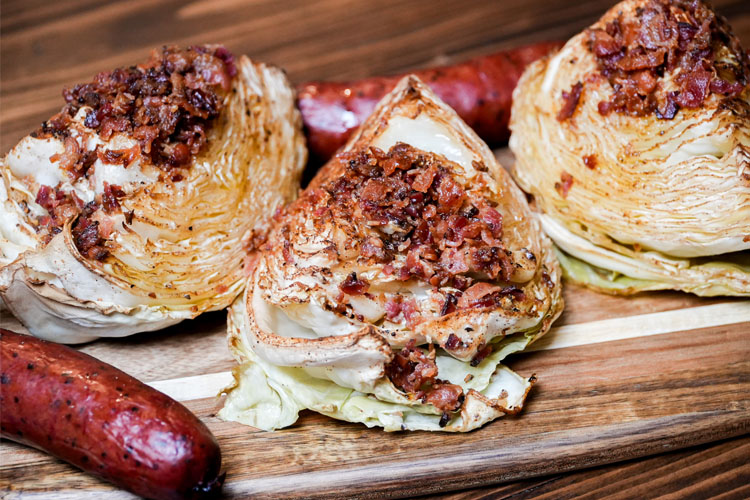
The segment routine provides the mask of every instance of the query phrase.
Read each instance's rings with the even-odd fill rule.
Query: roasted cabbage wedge
[[[267,240],[252,256],[246,291],[230,307],[228,333],[230,349],[240,364],[234,371],[235,384],[230,388],[220,417],[268,430],[289,426],[297,420],[300,410],[309,409],[340,419],[388,430],[470,431],[502,415],[519,411],[534,379],[521,377],[500,363],[508,354],[519,351],[547,331],[562,309],[561,274],[551,246],[522,194],[487,147],[457,115],[414,76],[403,78],[333,160],[326,164],[297,200],[276,215]]]
[[[15,146],[0,162],[0,295],[9,309],[36,335],[56,342],[75,343],[157,329],[206,312],[227,307],[244,287],[243,265],[248,247],[267,216],[296,196],[306,153],[293,91],[281,70],[232,56],[222,47],[165,48],[156,52],[148,63],[97,75],[93,82],[64,91],[67,103],[63,111]]]
[[[704,3],[673,0],[627,0],[616,5],[591,27],[571,39],[558,53],[527,68],[514,94],[510,146],[516,158],[514,176],[522,188],[534,196],[546,234],[556,243],[566,278],[608,293],[628,294],[646,290],[675,289],[702,295],[750,296],[750,97],[748,57],[726,23]]]

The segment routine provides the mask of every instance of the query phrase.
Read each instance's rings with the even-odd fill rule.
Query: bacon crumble
[[[591,170],[595,169],[597,165],[597,159],[596,155],[584,155],[582,159],[585,166]]]
[[[121,165],[126,168],[140,157],[165,170],[168,178],[177,183],[185,177],[176,169],[186,167],[205,144],[207,132],[223,107],[224,96],[231,88],[231,80],[237,74],[232,55],[223,47],[212,48],[195,46],[187,49],[166,46],[160,51],[154,51],[148,63],[98,74],[91,83],[77,85],[62,92],[66,103],[60,112],[45,122],[31,135],[38,138],[55,137],[63,142],[63,151],[50,157],[50,161],[57,162],[73,181],[91,175],[97,158],[104,163]],[[113,229],[112,220],[97,213],[101,209],[106,215],[121,212],[119,200],[126,195],[121,187],[104,181],[104,191],[92,203],[84,204],[73,191],[64,192],[57,187],[40,186],[35,201],[49,213],[37,218],[36,230],[48,242],[70,220],[78,217],[72,225],[73,239],[80,253],[89,259],[104,260],[109,254],[107,240]],[[101,145],[90,151],[84,150],[78,138],[71,135],[71,123],[74,116],[84,107],[88,108],[83,124],[107,142],[117,132],[126,132],[138,141],[134,146],[122,149],[104,149]],[[132,222],[133,212],[126,212],[126,223]]]
[[[99,210],[99,205],[94,202],[89,202],[84,208],[81,214],[71,228],[71,233],[76,247],[81,254],[88,259],[102,261],[109,255],[109,251],[106,246],[107,241],[102,235],[100,229],[100,223],[92,218],[95,212]]]
[[[561,196],[561,197],[566,198],[574,182],[572,175],[565,171],[561,172],[560,182],[555,182],[554,187]]]
[[[673,119],[681,108],[692,109],[699,108],[712,92],[730,98],[739,96],[750,81],[750,65],[737,37],[732,34],[726,21],[701,1],[665,0],[651,0],[637,10],[633,19],[626,19],[621,15],[601,29],[589,29],[589,48],[594,53],[601,74],[606,77],[614,89],[614,97],[609,101],[603,101],[598,104],[599,113],[605,115],[613,111],[634,116],[646,116],[654,112],[659,119]],[[665,77],[672,74],[671,82]]]
[[[100,216],[100,210],[109,215],[123,212],[118,200],[126,195],[120,186],[104,182],[104,191],[97,199],[85,204],[77,195],[75,191],[62,191],[59,185],[55,188],[45,185],[40,186],[35,201],[49,214],[36,218],[36,230],[42,237],[46,244],[59,233],[68,221],[74,220],[71,229],[74,243],[81,254],[88,258],[102,261],[109,255],[110,249],[107,241],[112,231],[112,224],[109,218]]]
[[[470,363],[471,366],[474,367],[478,366],[483,360],[493,352],[492,344],[485,344],[478,349],[476,354],[472,359]]]
[[[83,124],[107,141],[116,133],[125,132],[138,140],[138,145],[125,150],[98,151],[98,157],[104,162],[127,165],[139,156],[166,170],[186,166],[205,144],[207,131],[223,108],[223,97],[231,88],[231,80],[237,74],[232,55],[223,47],[214,48],[194,46],[187,49],[168,47],[153,52],[150,60],[145,64],[99,73],[92,82],[77,85],[62,92],[66,103],[61,112],[46,121],[31,136],[40,138],[55,137],[64,141],[65,152],[53,156],[52,161],[58,160],[73,180],[87,175],[97,156],[83,151],[75,138],[71,136],[69,126],[74,116],[84,107],[88,108]]]
[[[566,120],[574,114],[580,99],[583,87],[582,83],[580,81],[573,85],[570,91],[563,91],[562,93],[563,105],[557,116],[557,120],[561,122]]]
[[[387,265],[392,263],[391,272],[401,280],[416,278],[436,286],[452,286],[460,290],[467,289],[478,274],[494,279],[507,280],[513,272],[513,265],[502,240],[502,216],[491,201],[468,192],[453,176],[450,164],[433,154],[421,152],[406,144],[398,143],[387,152],[374,148],[361,152],[347,152],[338,155],[337,160],[343,164],[345,174],[306,195],[317,208],[326,203],[319,215],[324,218],[328,212],[334,217],[349,221],[362,221],[367,234],[358,241],[360,259],[371,259]],[[406,254],[405,262],[396,264],[395,255]]]
[[[347,276],[347,277],[344,281],[339,287],[342,292],[349,295],[362,295],[366,292],[369,287],[367,280],[363,279],[357,277],[356,273],[353,272]]]
[[[439,410],[446,412],[450,412],[458,410],[463,402],[464,397],[463,390],[460,386],[442,381],[437,379],[438,369],[435,360],[435,353],[434,346],[430,343],[428,355],[415,346],[415,340],[411,339],[404,348],[395,355],[393,360],[386,367],[386,374],[394,385],[416,399],[432,404]]]

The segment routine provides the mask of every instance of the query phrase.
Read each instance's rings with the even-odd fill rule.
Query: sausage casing
[[[141,496],[158,499],[209,498],[219,493],[223,480],[220,474],[221,454],[217,441],[207,427],[183,405],[112,366],[84,353],[62,345],[0,329],[0,396],[2,437],[37,448]]]
[[[412,72],[431,87],[438,96],[457,111],[461,118],[479,134],[490,146],[506,142],[510,134],[508,128],[513,90],[527,65],[562,45],[557,42],[543,42],[485,56],[454,65],[426,69]],[[304,123],[310,152],[315,161],[322,163],[329,158],[344,144],[353,130],[357,128],[372,111],[377,103],[404,75],[385,77],[375,77],[349,82],[310,82],[298,86],[298,104]]]

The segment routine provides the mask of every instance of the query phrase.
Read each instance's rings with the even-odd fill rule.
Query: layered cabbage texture
[[[514,175],[522,189],[533,195],[546,234],[554,241],[566,278],[607,293],[628,294],[646,290],[675,289],[705,296],[725,295],[750,296],[750,95],[748,57],[725,21],[702,2],[684,2],[677,0],[627,0],[616,5],[590,28],[572,38],[557,54],[529,66],[514,93],[510,146],[516,158]]]
[[[155,53],[149,63],[98,75],[93,82],[66,91],[66,108],[16,145],[0,162],[0,298],[34,335],[58,342],[74,343],[159,329],[208,311],[226,308],[244,288],[243,268],[247,251],[266,217],[296,196],[306,155],[299,114],[294,105],[294,93],[282,71],[241,57],[236,60],[222,47],[192,47],[188,49],[167,48]]]
[[[220,417],[268,430],[291,426],[306,408],[339,419],[387,429],[467,432],[503,415],[520,411],[534,376],[520,376],[501,364],[506,356],[522,349],[546,332],[562,310],[561,273],[552,248],[524,196],[487,147],[457,115],[414,76],[404,78],[348,142],[344,149],[325,166],[297,200],[275,215],[268,238],[251,256],[246,291],[230,306],[228,334],[230,349],[239,362]]]

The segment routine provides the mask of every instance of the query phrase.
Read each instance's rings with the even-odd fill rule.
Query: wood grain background
[[[62,106],[61,88],[88,80],[99,71],[142,61],[152,49],[163,44],[222,43],[232,50],[285,68],[294,83],[315,79],[357,78],[369,75],[386,74],[461,59],[540,40],[567,39],[600,16],[614,1],[605,0],[469,0],[371,1],[349,0],[194,0],[139,0],[117,1],[89,0],[3,0],[0,6],[0,151],[4,152]],[[750,3],[746,0],[715,0],[714,5],[727,17],[748,47],[750,43]]]
[[[474,434],[437,437],[423,433],[388,434],[306,413],[291,430],[268,434],[214,418],[220,401],[210,397],[186,402],[219,436],[229,474],[227,496],[241,498],[251,493],[320,496],[410,496],[464,489],[439,498],[561,498],[581,495],[632,498],[655,496],[748,498],[750,443],[747,438],[721,439],[750,432],[750,322],[725,324],[718,318],[715,326],[682,329],[665,334],[523,354],[512,358],[510,365],[521,373],[536,372],[541,379],[521,417],[504,419]],[[293,82],[393,73],[487,53],[538,40],[566,39],[599,17],[614,2],[599,0],[411,1],[143,0],[3,0],[0,4],[0,152],[4,153],[19,139],[62,106],[61,88],[90,79],[97,71],[144,60],[151,48],[168,43],[224,43],[233,51],[284,67]],[[224,345],[224,313],[213,313],[161,332],[87,344],[82,349],[147,381],[161,381],[228,371],[234,365]],[[0,498],[129,498],[105,484],[34,450],[4,442],[0,443]],[[691,309],[714,304],[750,305],[746,300],[702,299],[679,293],[646,294],[632,298],[609,297],[571,286],[565,289],[567,309],[557,326],[581,326],[608,319],[671,311],[689,315]],[[747,48],[750,44],[750,1],[720,0],[713,2],[729,20]],[[570,471],[648,455],[657,456],[575,472]],[[4,316],[0,325],[20,329],[12,318]],[[512,161],[506,150],[500,152],[504,162]],[[488,489],[487,484],[510,481]]]

